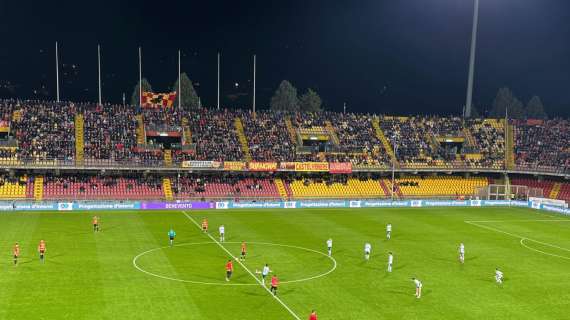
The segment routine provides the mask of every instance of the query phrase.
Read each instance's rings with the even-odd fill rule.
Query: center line
[[[297,320],[301,320],[301,318],[293,312],[291,308],[286,305],[280,298],[275,295],[259,280],[257,276],[256,276],[236,257],[229,251],[218,241],[214,237],[208,233],[206,233],[209,238],[215,243],[230,256],[240,264],[244,270],[249,273],[262,288],[272,297],[278,302]],[[189,215],[185,211],[181,211],[193,224],[197,226],[200,231],[201,229],[200,225]]]

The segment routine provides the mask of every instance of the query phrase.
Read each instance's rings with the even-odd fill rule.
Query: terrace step
[[[291,120],[289,116],[285,117],[285,122],[289,136],[290,139],[293,144],[293,145],[297,145],[297,136],[296,131]]]
[[[184,117],[182,120],[183,134],[183,144],[191,144],[192,142],[192,133],[189,125],[189,121],[188,118]]]
[[[42,201],[43,199],[44,184],[44,180],[43,176],[37,176],[34,181],[34,187],[33,192],[34,196],[34,200],[38,201]]]
[[[244,154],[245,161],[250,162],[252,161],[252,157],[251,152],[249,148],[248,142],[244,131],[243,124],[240,117],[236,117],[234,120],[234,124],[242,150]]]
[[[171,201],[173,200],[173,197],[172,186],[170,178],[163,178],[162,188],[163,190],[164,195],[166,199],[166,200]]]
[[[137,144],[142,145],[144,145],[146,141],[146,136],[145,131],[144,120],[142,114],[140,114],[135,117],[137,121],[136,134],[136,138]]]
[[[380,121],[378,117],[374,117],[372,121],[372,125],[374,129],[377,138],[381,141],[384,148],[389,156],[391,160],[394,165],[398,166],[398,162],[395,155],[394,150],[393,150],[391,145],[383,132],[383,131],[380,126]]]
[[[512,170],[515,168],[515,150],[514,135],[515,129],[513,124],[511,124],[507,123],[506,128],[506,161],[507,169]]]
[[[169,167],[172,166],[172,150],[170,149],[166,149],[164,152],[164,161],[165,165]]]
[[[561,183],[556,182],[550,192],[549,197],[549,198],[553,199],[557,199],[559,195],[561,188]]]
[[[21,121],[22,117],[22,110],[18,109],[20,110],[14,110],[12,116],[12,121],[17,122]]]
[[[281,199],[285,201],[288,200],[288,194],[283,181],[279,178],[278,178],[274,180],[274,182],[280,195]]]
[[[335,145],[339,145],[340,143],[340,141],[336,133],[336,131],[332,124],[328,119],[326,122],[325,120],[325,127],[330,136],[332,141]]]
[[[84,161],[84,118],[83,114],[77,114],[75,117],[75,157],[76,165],[79,166],[83,165]]]

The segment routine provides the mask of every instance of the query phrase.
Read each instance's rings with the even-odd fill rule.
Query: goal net
[[[474,196],[482,200],[528,200],[529,197],[543,197],[543,189],[539,188],[532,188],[527,186],[521,185],[504,185],[493,184],[483,187],[477,189]]]

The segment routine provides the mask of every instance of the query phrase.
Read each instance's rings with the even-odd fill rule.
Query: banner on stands
[[[295,170],[295,162],[280,162],[279,167],[282,170],[291,170],[291,171]]]
[[[277,163],[275,162],[249,162],[248,165],[250,171],[261,171],[272,172],[277,170]]]
[[[352,163],[348,162],[332,162],[330,163],[329,164],[329,172],[332,173],[352,173]]]
[[[529,201],[534,202],[536,202],[541,204],[545,204],[553,206],[558,206],[568,208],[568,204],[563,200],[554,199],[542,198],[533,197],[529,197]]]
[[[541,204],[541,209],[548,211],[560,213],[566,215],[570,215],[570,209],[558,206],[554,206],[545,204]]]
[[[124,201],[118,202],[120,201],[109,201],[105,202],[79,202],[73,203],[72,210],[136,210],[141,209],[140,202]]]
[[[73,203],[69,202],[61,202],[59,203],[58,204],[58,211],[72,211],[73,209]]]
[[[295,162],[295,166],[294,170],[296,171],[303,172],[328,172],[329,170],[329,163],[327,162]]]
[[[225,161],[223,164],[224,170],[229,171],[242,171],[246,168],[246,164],[245,162],[231,161]]]
[[[48,210],[53,211],[58,210],[58,203],[54,202],[43,202],[39,203],[27,202],[15,202],[13,206],[13,209],[17,211],[35,211]]]
[[[180,165],[184,168],[220,168],[221,166],[221,162],[215,161],[183,161]]]
[[[168,210],[172,209],[177,210],[191,210],[212,209],[215,207],[215,203],[211,202],[189,202],[182,201],[178,202],[144,202],[140,203],[140,209],[145,210]]]

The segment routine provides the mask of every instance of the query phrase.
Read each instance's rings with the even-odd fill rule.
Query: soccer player
[[[247,247],[245,242],[242,242],[241,247],[241,251],[240,260],[245,261],[247,252]]]
[[[387,240],[390,240],[391,239],[391,235],[392,227],[391,223],[388,223],[386,226],[386,234]]]
[[[265,285],[265,280],[268,275],[268,274],[272,272],[269,267],[266,263],[261,272],[262,281],[262,284]]]
[[[388,259],[388,265],[387,270],[388,272],[392,272],[393,256],[392,252],[389,252]]]
[[[317,317],[316,311],[314,310],[313,309],[310,315],[309,320],[318,320]]]
[[[93,221],[92,219],[93,225],[93,231],[95,232],[99,232],[99,217],[95,215],[94,217],[93,215]]]
[[[365,260],[369,260],[371,251],[371,244],[369,243],[365,243],[364,248],[364,254]]]
[[[219,228],[219,230],[220,242],[224,242],[225,240],[225,229],[224,225],[220,225]]]
[[[329,238],[326,242],[328,251],[328,255],[331,256],[332,254],[332,250],[333,242],[332,238]]]
[[[413,278],[412,279],[413,283],[414,282],[416,289],[415,295],[417,299],[421,298],[421,294],[422,288],[423,287],[422,283],[419,279]]]
[[[13,250],[14,265],[17,265],[19,256],[20,254],[20,248],[18,243],[15,243]]]
[[[277,295],[277,291],[279,283],[279,281],[276,275],[273,275],[271,279],[271,285],[270,292],[272,292],[275,296]]]
[[[229,282],[233,272],[233,263],[231,259],[229,259],[226,265],[226,281],[228,281]]]
[[[208,222],[207,218],[203,218],[202,223],[202,229],[204,233],[207,233],[208,231]]]
[[[45,262],[45,258],[44,260],[46,249],[46,244],[44,240],[40,240],[40,242],[38,248],[39,255],[40,259],[41,262]]]
[[[502,284],[503,282],[503,272],[499,270],[498,266],[495,271],[495,279],[497,284]]]
[[[458,250],[459,254],[459,260],[461,264],[464,264],[465,258],[465,248],[463,243],[460,243]]]
[[[168,233],[169,241],[170,246],[173,246],[173,242],[176,236],[176,233],[171,227]]]

